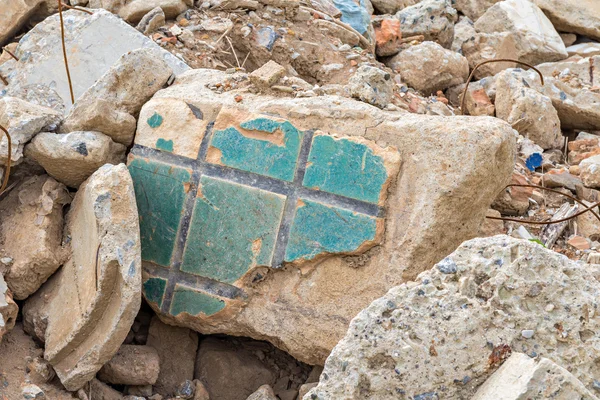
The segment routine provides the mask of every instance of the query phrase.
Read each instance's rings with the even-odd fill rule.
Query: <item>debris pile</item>
[[[600,285],[600,4],[591,0],[0,0],[0,387],[1,399],[160,400],[490,399],[600,398],[596,300]]]

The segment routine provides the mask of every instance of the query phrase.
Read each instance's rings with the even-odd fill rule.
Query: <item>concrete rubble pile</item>
[[[541,399],[600,399],[599,342],[596,298],[600,293],[600,3],[589,0],[63,0],[0,0],[0,126],[0,200],[0,399],[160,400]]]

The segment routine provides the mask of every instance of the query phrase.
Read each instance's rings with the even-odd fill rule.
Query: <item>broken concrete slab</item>
[[[346,329],[351,318],[375,296],[383,293],[394,283],[413,278],[426,266],[442,258],[464,239],[476,233],[489,205],[511,176],[515,146],[514,130],[498,119],[483,117],[430,117],[383,111],[365,103],[333,96],[322,96],[306,99],[252,95],[244,87],[219,94],[209,88],[231,76],[215,70],[194,70],[183,75],[170,87],[158,92],[143,108],[129,165],[136,187],[141,223],[144,266],[144,296],[165,321],[204,332],[241,335],[269,341],[309,364],[322,363]],[[234,100],[238,93],[245,93],[242,104]],[[451,225],[454,235],[444,235]]]
[[[335,400],[359,398],[396,398],[401,393],[407,398],[436,399],[472,399],[478,387],[485,382],[512,352],[524,351],[530,356],[547,358],[560,365],[568,365],[571,373],[589,390],[594,390],[597,380],[597,353],[599,320],[595,316],[595,304],[600,292],[600,283],[597,278],[600,265],[587,265],[569,259],[536,243],[500,235],[491,238],[475,239],[465,242],[453,253],[411,282],[395,287],[356,316],[346,335],[333,350],[327,361],[319,385],[303,399]],[[553,397],[539,396],[522,398],[545,399]],[[546,369],[539,368],[536,373],[543,373]],[[564,400],[579,398],[566,396]]]
[[[38,290],[43,283],[61,266],[68,256],[68,251],[62,248],[63,224],[63,207],[70,202],[71,198],[66,187],[47,175],[42,175],[29,178],[13,189],[0,203],[0,213],[2,217],[0,228],[0,255],[11,260],[5,273],[6,281],[16,299],[23,300]]]
[[[543,11],[557,29],[562,32],[571,32],[586,36],[600,40],[600,4],[595,0],[533,0]]]
[[[77,100],[61,126],[61,132],[68,132],[85,130],[102,132],[117,142],[127,146],[131,145],[135,131],[135,120],[143,104],[149,100],[153,94],[164,86],[172,74],[172,70],[169,66],[161,57],[161,51],[153,48],[143,48],[126,53],[101,77],[84,93]]]
[[[504,363],[477,391],[472,400],[505,400],[564,399],[596,400],[599,398],[591,393],[580,381],[564,368],[547,358],[542,357],[537,359],[523,353],[513,353]]]
[[[53,297],[48,307],[47,326],[45,333],[45,357],[52,365],[65,388],[76,391],[95,376],[99,369],[115,355],[130,329],[140,306],[141,270],[139,227],[132,180],[124,164],[116,166],[106,165],[100,168],[81,186],[74,199],[67,220],[67,234],[70,239],[72,254],[61,270],[60,279],[54,282],[60,295]]]
[[[7,129],[11,138],[12,149],[11,154],[11,161],[13,165],[20,163],[23,156],[23,149],[26,143],[30,141],[36,134],[43,130],[55,130],[62,119],[62,114],[52,109],[45,107],[33,104],[18,98],[7,96],[0,98],[0,125]],[[0,138],[0,163],[5,165],[8,158],[8,140],[2,132]]]
[[[190,69],[185,63],[170,53],[162,49],[149,38],[143,35],[118,17],[105,10],[95,10],[92,16],[74,9],[63,13],[66,28],[65,37],[75,99],[77,99],[101,77],[127,52],[141,48],[157,49],[163,60],[171,67],[176,75]],[[54,102],[61,101],[68,113],[72,105],[64,65],[60,35],[59,15],[53,15],[37,25],[22,38],[16,51],[19,62],[8,62],[0,66],[0,74],[7,64],[13,64],[14,69],[8,74],[3,73],[9,82],[8,92],[18,93],[33,85],[43,85],[51,88],[57,98]]]
[[[12,294],[5,281],[2,273],[0,273],[0,343],[4,335],[11,330],[12,330],[15,324],[18,312],[18,307],[13,299]]]
[[[46,132],[42,132],[35,137],[25,149],[26,156],[38,162],[47,172],[52,177],[70,187],[77,188],[91,175],[99,168],[105,164],[118,164],[124,161],[126,148],[123,144],[113,142],[111,138],[99,132],[74,132],[63,134],[58,134]]]

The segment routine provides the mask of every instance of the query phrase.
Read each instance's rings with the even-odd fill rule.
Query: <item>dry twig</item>
[[[241,68],[241,66],[235,50],[233,46],[231,41],[227,35],[226,37],[225,37],[228,42],[236,60],[236,62],[238,66],[238,68]]]
[[[541,83],[544,86],[544,81],[543,74],[535,67],[527,63],[521,61],[505,58],[500,59],[493,59],[484,61],[477,64],[473,69],[467,80],[465,88],[462,94],[460,110],[461,110],[461,115],[464,115],[465,105],[465,100],[468,87],[471,80],[474,74],[480,66],[490,63],[499,62],[513,62],[524,65],[536,71],[540,77]]]

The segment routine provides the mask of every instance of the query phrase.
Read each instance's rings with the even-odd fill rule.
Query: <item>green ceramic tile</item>
[[[201,188],[198,195],[187,240],[182,267],[183,271],[203,276],[227,283],[234,282],[244,275],[252,266],[270,266],[278,230],[282,216],[285,200],[283,196],[243,185],[204,176],[201,180]]]
[[[160,307],[161,307],[167,283],[167,281],[161,278],[149,278],[144,282],[143,287],[143,293],[148,301],[155,303]]]
[[[383,186],[388,177],[386,169],[382,158],[374,154],[372,150],[364,144],[345,139],[336,139],[330,136],[318,135],[313,138],[312,147],[309,156],[305,176],[303,182],[304,186],[372,203],[378,203]]]
[[[188,170],[159,162],[140,158],[135,158],[129,162],[129,170],[133,179],[140,221],[140,230],[142,246],[142,260],[169,267],[181,217],[186,193],[184,184],[189,183],[191,175]]]
[[[279,129],[283,134],[283,143],[276,143],[266,140],[261,140],[244,136],[236,128],[232,127],[222,130],[215,131],[211,146],[222,152],[220,160],[223,165],[242,170],[287,181],[293,181],[294,177],[303,134],[288,122],[279,122],[264,118],[259,118],[240,124],[241,128],[251,131],[257,131],[273,135]]]
[[[182,313],[187,313],[195,316],[201,313],[206,316],[210,316],[222,310],[225,306],[225,301],[204,293],[177,285],[174,292],[170,310],[170,313],[175,316]]]
[[[373,217],[356,213],[337,207],[302,199],[303,203],[297,208],[285,254],[285,261],[291,262],[301,259],[310,260],[323,253],[340,253],[356,251],[365,241],[374,240],[376,235],[377,219]]]

